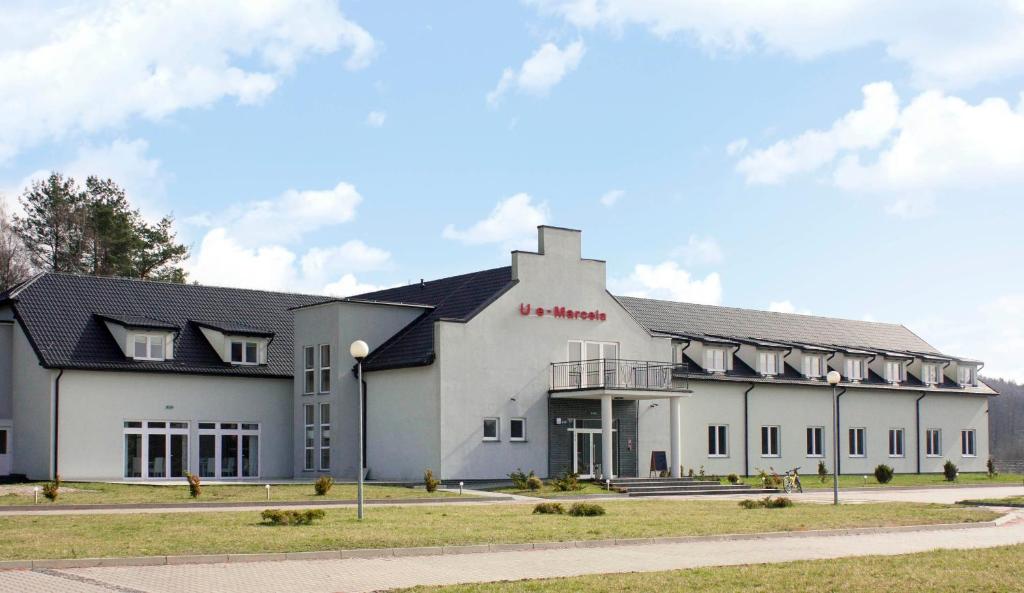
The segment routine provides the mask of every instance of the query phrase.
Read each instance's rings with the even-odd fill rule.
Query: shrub
[[[569,509],[568,514],[575,517],[592,516],[597,516],[604,515],[606,511],[602,506],[592,503],[575,503]]]
[[[536,505],[533,510],[533,514],[565,514],[565,509],[561,504],[556,502],[543,502]]]
[[[952,482],[956,480],[958,472],[958,467],[950,461],[948,459],[943,466],[943,473],[946,480]]]
[[[749,499],[745,499],[738,502],[740,507],[746,509],[750,509],[763,508],[764,505],[762,500]]]
[[[823,483],[826,481],[829,473],[827,466],[825,464],[824,460],[819,460],[817,470],[818,477],[820,482]]]
[[[440,484],[440,481],[433,476],[432,470],[428,468],[424,473],[424,482],[426,490],[429,494],[435,492]]]
[[[201,494],[201,481],[199,476],[189,472],[184,473],[188,483],[190,496],[193,498],[198,498]]]
[[[730,484],[734,484],[734,485],[739,483],[740,479],[738,475],[734,473],[730,473],[727,477],[727,479]]]
[[[263,520],[267,524],[276,526],[289,525],[310,525],[315,521],[325,518],[325,513],[323,509],[291,510],[268,509],[263,511],[261,515]]]
[[[706,476],[705,469],[703,465],[701,465],[698,472],[698,476],[701,478],[705,478]]]
[[[690,468],[687,473],[688,477],[692,477],[691,478],[695,476],[694,469],[692,468]],[[681,469],[682,471],[682,466]]]
[[[992,479],[998,476],[998,472],[995,466],[994,459],[995,458],[989,457],[986,464],[987,470],[987,474],[990,479]]]
[[[781,489],[782,485],[782,479],[778,474],[774,473],[769,474],[766,470],[758,468],[758,476],[761,480],[765,488]]]
[[[535,473],[531,470],[528,475],[519,468],[514,472],[507,475],[513,483],[513,486],[518,490],[526,490],[530,488],[528,482],[531,477],[535,477]]]
[[[328,476],[320,476],[314,483],[314,488],[316,495],[325,496],[331,489],[334,483],[333,477]]]
[[[565,492],[582,490],[583,486],[579,483],[578,474],[567,472],[560,477],[552,481],[552,484],[555,490]]]
[[[874,471],[874,475],[877,481],[881,484],[887,484],[893,479],[894,471],[892,467],[884,464],[879,464]]]
[[[61,484],[61,479],[59,475],[56,475],[54,481],[45,483],[42,487],[42,492],[47,499],[54,502],[58,497]]]
[[[739,507],[746,509],[757,509],[762,508],[771,509],[792,507],[793,503],[791,499],[782,496],[776,497],[767,496],[763,499],[744,499],[739,502]]]
[[[527,479],[526,484],[527,489],[531,491],[537,491],[543,488],[543,482],[538,476],[532,475],[532,471],[531,474]]]

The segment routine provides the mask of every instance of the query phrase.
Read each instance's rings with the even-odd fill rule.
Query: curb
[[[141,510],[164,509],[168,510],[214,508],[241,508],[264,509],[286,507],[353,506],[358,502],[354,500],[312,500],[228,502],[159,503],[97,504],[0,505],[0,514],[11,512],[19,512],[58,513],[62,511],[100,510]],[[496,496],[475,496],[428,498],[382,499],[368,499],[363,502],[367,505],[424,504],[453,503],[476,503],[492,501],[504,502],[516,500],[513,496],[498,495]]]
[[[997,527],[1003,523],[997,519],[987,522],[879,527],[844,528],[837,529],[739,534],[697,535],[657,537],[500,544],[480,544],[400,548],[371,548],[325,551],[161,556],[0,561],[0,570],[70,569],[100,567],[129,567],[148,566],[315,560],[371,559],[449,555],[464,555],[482,553],[536,551],[576,548],[605,548],[609,547],[726,541],[734,541],[881,534],[889,533],[942,531]]]

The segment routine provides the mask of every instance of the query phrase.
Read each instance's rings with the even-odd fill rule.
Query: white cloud
[[[331,190],[288,190],[276,199],[252,202],[233,207],[229,212],[219,217],[219,220],[229,220],[225,224],[231,231],[233,236],[247,244],[288,243],[296,242],[309,233],[325,227],[346,223],[354,218],[357,207],[363,199],[354,186],[341,181]]]
[[[537,96],[544,96],[570,72],[577,68],[586,50],[582,40],[578,40],[561,49],[551,41],[544,44],[529,58],[523,63],[518,72],[511,68],[506,68],[494,89],[486,95],[486,101],[492,106],[497,106],[508,91],[515,90]]]
[[[617,33],[630,26],[644,27],[659,38],[687,37],[711,53],[723,52],[740,53],[759,51],[784,54],[805,60],[859,48],[880,46],[892,60],[905,64],[920,87],[967,87],[979,82],[1003,79],[1024,74],[1024,4],[1017,0],[997,0],[980,5],[952,0],[910,0],[899,2],[879,2],[875,0],[835,0],[823,2],[742,0],[709,3],[698,0],[529,0],[545,12],[557,14],[579,28],[603,27]]]
[[[358,281],[354,275],[350,274],[344,274],[339,280],[324,287],[322,293],[330,296],[343,297],[380,290],[390,286],[369,284]]]
[[[799,309],[789,300],[782,301],[772,301],[768,307],[768,311],[783,313],[799,314],[804,315],[810,315],[811,311],[805,308]]]
[[[383,126],[385,124],[387,117],[387,113],[383,111],[373,110],[368,113],[366,120],[366,124],[372,127],[378,128]]]
[[[367,65],[375,53],[374,39],[363,29],[343,16],[334,0],[281,0],[276,2],[179,0],[136,2],[101,0],[90,4],[80,3],[59,9],[44,3],[17,2],[0,12],[0,110],[0,161],[17,153],[22,148],[47,140],[119,126],[134,116],[157,120],[182,109],[208,106],[226,97],[244,104],[257,103],[273,92],[298,63],[312,54],[329,54],[345,48],[351,51],[345,65],[353,70]]]
[[[606,207],[613,207],[625,194],[624,190],[615,189],[607,192],[599,198],[599,202]]]
[[[391,254],[385,250],[369,246],[359,240],[350,240],[340,246],[327,248],[315,247],[308,250],[301,259],[300,267],[305,283],[313,285],[319,285],[327,283],[329,278],[336,278],[342,273],[380,270],[389,267],[391,262]]]
[[[530,195],[523,193],[519,193],[498,202],[488,217],[477,222],[467,229],[458,231],[451,223],[443,229],[442,236],[447,239],[455,240],[468,245],[476,245],[494,243],[501,244],[504,248],[527,247],[535,242],[537,226],[545,224],[550,220],[550,212],[546,202],[534,203]]]
[[[673,261],[666,261],[656,265],[637,264],[629,276],[622,279],[611,279],[608,284],[614,294],[706,304],[720,304],[722,296],[721,280],[718,273],[711,273],[702,279],[693,278],[690,273],[682,269]]]
[[[700,237],[696,235],[690,235],[687,244],[674,250],[672,254],[675,257],[680,257],[688,266],[720,263],[724,258],[722,250],[717,241],[712,237]]]

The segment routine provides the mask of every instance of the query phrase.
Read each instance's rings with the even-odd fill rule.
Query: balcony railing
[[[618,359],[593,359],[580,361],[556,362],[551,364],[551,391],[591,389],[607,389],[673,391],[687,389],[688,366],[684,363],[674,363]]]

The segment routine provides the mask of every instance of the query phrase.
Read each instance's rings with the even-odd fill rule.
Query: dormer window
[[[775,351],[760,351],[758,354],[758,364],[760,374],[764,376],[774,376],[780,374],[782,365],[781,356],[781,352]]]
[[[726,357],[726,348],[706,348],[704,353],[705,365],[705,369],[707,372],[718,373],[723,373],[727,370]]]
[[[939,366],[936,364],[923,364],[921,370],[921,381],[926,385],[934,385],[940,383],[940,378]]]
[[[866,374],[865,363],[865,359],[861,358],[847,358],[845,362],[845,375],[849,381],[860,381],[864,379]]]
[[[231,356],[230,360],[232,364],[245,365],[255,365],[259,364],[259,345],[258,341],[238,340],[231,341],[230,350]]]
[[[958,367],[958,381],[961,386],[976,386],[977,382],[977,370],[975,366],[962,365]]]
[[[821,378],[825,373],[825,364],[824,357],[817,354],[803,356],[803,375],[807,378]]]
[[[133,357],[136,360],[151,361],[161,361],[165,360],[165,336],[161,334],[135,334],[133,340]]]
[[[893,384],[899,384],[905,380],[905,367],[902,361],[888,360],[885,364],[885,372],[887,381]]]

